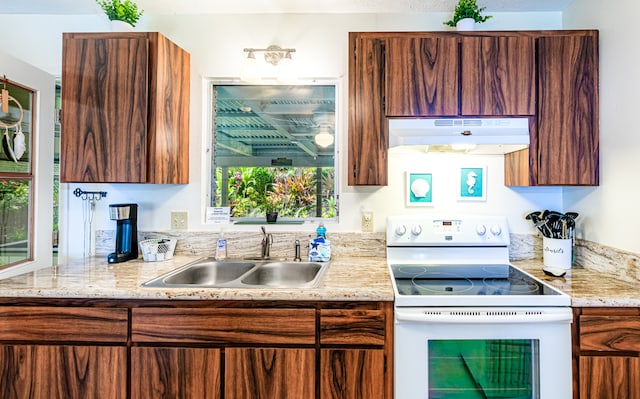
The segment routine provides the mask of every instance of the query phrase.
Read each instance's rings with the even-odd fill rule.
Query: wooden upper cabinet
[[[385,43],[382,39],[363,37],[354,33],[349,33],[350,48],[353,52],[349,59],[349,123],[348,146],[348,185],[375,185],[382,186],[387,185],[387,168],[388,128],[384,110],[384,87]]]
[[[386,115],[391,117],[396,116],[456,116],[458,112],[458,95],[459,89],[458,66],[458,39],[454,37],[432,35],[423,37],[393,37],[388,39],[386,65]]]
[[[461,37],[461,105],[460,114],[472,116],[504,116],[535,115],[535,61],[534,38],[526,36],[487,36],[483,37]]]
[[[61,182],[98,182],[188,184],[189,97],[190,85],[190,55],[159,33],[64,33],[63,38],[62,88],[62,122],[60,168]]]
[[[534,183],[538,185],[599,185],[598,82],[598,69],[597,32],[591,31],[591,34],[541,37],[537,41],[539,79],[538,90],[538,121],[537,134],[532,136],[531,144]]]
[[[388,117],[436,117],[529,116],[530,134],[530,149],[505,155],[505,186],[559,185],[598,185],[599,178],[598,97],[598,32],[593,30],[566,31],[490,32],[372,32],[350,33],[349,94],[349,185],[387,185]]]

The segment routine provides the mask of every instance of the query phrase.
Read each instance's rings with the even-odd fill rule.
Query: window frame
[[[266,80],[262,82],[246,82],[236,79],[210,78],[205,80],[207,99],[206,103],[207,131],[207,185],[205,196],[206,207],[215,207],[213,191],[215,190],[216,179],[215,150],[216,142],[214,120],[214,115],[216,104],[214,93],[215,86],[279,86],[333,86],[335,103],[334,112],[334,124],[333,175],[334,185],[333,189],[334,207],[334,216],[329,218],[317,217],[298,218],[284,217],[278,217],[278,221],[287,223],[296,222],[302,223],[323,221],[328,222],[339,222],[339,194],[341,170],[339,157],[342,138],[342,109],[341,104],[342,94],[342,83],[340,79],[333,78],[319,79],[301,79],[294,83],[282,83]],[[265,217],[232,217],[230,222],[235,223],[259,224],[265,222]]]
[[[37,90],[16,82],[7,79],[2,81],[5,85],[14,87],[29,92],[31,97],[29,107],[30,111],[29,130],[29,140],[26,144],[28,149],[29,159],[29,170],[26,172],[5,172],[0,169],[0,180],[16,180],[28,182],[29,188],[28,203],[27,207],[28,211],[27,222],[27,253],[24,259],[12,263],[0,264],[0,272],[10,268],[34,261],[35,257],[34,253],[35,241],[35,212],[36,184],[36,162],[37,158],[36,137],[39,133],[37,123],[38,119],[37,114],[38,94]],[[1,130],[0,135],[5,133]],[[21,105],[24,110],[25,105]],[[0,136],[1,140],[4,137]]]

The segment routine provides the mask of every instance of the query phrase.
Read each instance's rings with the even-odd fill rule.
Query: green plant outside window
[[[337,214],[335,171],[335,142],[324,147],[314,141],[316,134],[330,132],[335,138],[335,105],[336,91],[334,85],[212,85],[214,146],[211,206],[228,206],[233,219],[264,219],[267,212],[278,212],[278,221],[325,218],[335,218]]]

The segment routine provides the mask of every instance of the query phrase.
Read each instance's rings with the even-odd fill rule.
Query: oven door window
[[[497,340],[428,340],[428,364],[429,398],[465,399],[484,398],[539,399],[539,340],[517,339],[510,340],[501,339]]]

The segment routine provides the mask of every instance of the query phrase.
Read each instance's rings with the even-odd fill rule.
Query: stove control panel
[[[506,218],[499,216],[479,216],[475,215],[455,216],[407,215],[403,216],[390,216],[387,220],[387,246],[509,246],[509,236]]]

